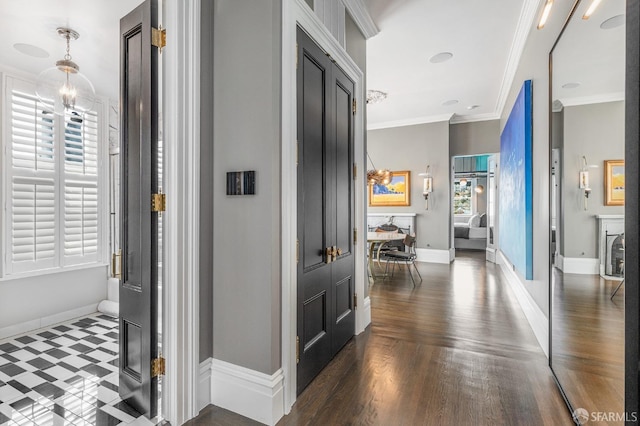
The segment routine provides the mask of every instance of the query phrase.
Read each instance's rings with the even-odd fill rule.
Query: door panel
[[[154,417],[157,412],[157,378],[151,378],[151,360],[157,357],[157,287],[158,283],[157,260],[157,213],[151,213],[151,194],[157,191],[157,143],[158,139],[157,112],[157,50],[151,47],[151,26],[157,26],[157,14],[155,1],[147,0],[120,20],[121,77],[121,209],[122,275],[120,283],[120,358],[119,391],[121,398],[146,417]]]
[[[298,113],[298,240],[301,247],[298,265],[298,318],[299,360],[297,372],[297,392],[301,392],[353,335],[355,330],[355,317],[353,309],[353,281],[354,265],[352,245],[353,202],[352,149],[353,139],[352,110],[353,84],[333,62],[302,30],[298,29],[298,71],[297,75]],[[327,253],[328,248],[340,248],[340,255]]]

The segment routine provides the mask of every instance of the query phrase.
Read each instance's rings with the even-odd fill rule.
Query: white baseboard
[[[202,362],[199,367],[198,390],[197,396],[198,410],[200,411],[208,405],[212,403],[212,387],[211,383],[212,371],[212,366],[213,358],[209,358]]]
[[[284,378],[282,369],[277,370],[273,375],[269,375],[219,360],[211,359],[211,400],[214,405],[227,409],[259,422],[269,425],[274,425],[284,416],[284,399],[283,384]]]
[[[549,356],[549,321],[543,312],[527,290],[517,274],[513,270],[510,262],[506,259],[501,251],[498,251],[498,262],[524,313],[530,326],[531,327],[538,342],[548,359]]]
[[[600,268],[599,259],[595,258],[573,258],[563,257],[561,262],[558,262],[562,265],[561,270],[565,273],[575,274],[596,275],[600,274]]]
[[[497,262],[496,255],[496,249],[492,248],[486,248],[486,261],[493,263],[495,263]]]
[[[70,320],[97,312],[98,303],[94,303],[89,305],[48,316],[9,326],[0,328],[0,339],[18,335]]]
[[[371,299],[367,296],[364,300],[361,308],[359,305],[358,309],[362,309],[363,311],[360,316],[361,320],[358,324],[356,332],[356,335],[362,333],[371,322]]]
[[[451,262],[455,255],[455,249],[453,249],[453,257],[451,253],[451,249],[447,250],[428,249],[420,248],[416,248],[417,259],[416,260],[420,262],[441,263],[447,264]]]

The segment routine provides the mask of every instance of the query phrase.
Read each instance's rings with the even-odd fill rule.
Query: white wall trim
[[[416,260],[420,262],[440,263],[447,264],[451,262],[452,258],[451,249],[441,250],[436,249],[432,249],[416,248],[417,259]],[[453,249],[454,254],[455,256],[455,249]]]
[[[52,315],[0,328],[0,339],[4,339],[8,337],[14,336],[42,328],[47,327],[91,314],[97,312],[98,303],[93,303],[88,305]]]
[[[625,92],[618,92],[616,93],[602,94],[596,95],[571,98],[558,99],[562,107],[567,107],[611,102],[621,101],[625,100]]]
[[[357,310],[362,310],[361,314],[356,316],[356,334],[362,333],[371,322],[371,300],[368,295],[362,302],[361,306],[358,306]]]
[[[347,10],[365,38],[368,39],[378,34],[379,30],[376,25],[371,16],[368,9],[363,0],[342,0]]]
[[[167,361],[167,373],[163,385],[163,412],[170,423],[177,426],[198,415],[199,353],[199,188],[200,161],[199,157],[200,137],[200,12],[201,0],[164,0],[162,14],[167,32],[167,46],[161,55],[163,63],[162,114],[164,118],[165,168],[165,191],[167,195],[167,208],[164,218],[164,318],[164,354]]]
[[[562,266],[560,269],[565,273],[575,274],[592,275],[598,275],[600,272],[600,264],[599,259],[595,258],[573,258],[563,257],[561,262],[559,262]]]
[[[259,422],[269,425],[274,425],[284,416],[284,392],[283,388],[284,378],[282,369],[277,370],[272,376],[216,359],[211,359],[211,402],[215,405],[232,411]]]
[[[388,121],[384,122],[372,123],[367,123],[367,130],[375,130],[380,129],[400,127],[414,125],[433,123],[446,121],[450,121],[454,114],[444,114],[442,115],[438,115],[418,117],[407,119]]]
[[[541,3],[540,0],[525,0],[522,7],[516,30],[507,61],[507,65],[504,72],[502,82],[496,104],[496,113],[498,117],[501,117],[503,111],[519,65],[522,54],[524,50],[527,39],[535,20],[538,9]]]
[[[528,292],[518,276],[511,268],[511,263],[507,260],[502,252],[498,249],[498,262],[506,279],[514,293],[540,346],[548,359],[549,355],[549,320]]]
[[[300,25],[336,62],[355,83],[355,97],[360,107],[355,115],[354,138],[354,160],[358,170],[366,170],[364,143],[364,111],[366,107],[364,77],[363,73],[303,0],[295,0],[282,2],[282,193],[282,221],[282,364],[284,380],[284,412],[288,413],[296,399],[296,368],[295,345],[297,321],[297,275],[295,257],[297,218],[297,182],[295,145],[296,135],[296,26]],[[366,239],[359,237],[355,247],[355,293],[361,295],[365,294],[366,270]],[[355,226],[359,235],[365,235],[366,226],[365,183],[360,174],[355,181]],[[357,309],[356,314],[356,334],[369,324],[366,309]]]
[[[213,358],[210,357],[201,363],[199,367],[198,392],[198,410],[200,411],[208,405],[212,403],[212,379],[211,381],[212,374],[213,362]]]
[[[497,113],[486,113],[484,114],[479,114],[475,115],[467,116],[454,115],[451,120],[451,124],[456,124],[476,122],[496,120],[500,120],[500,115]]]

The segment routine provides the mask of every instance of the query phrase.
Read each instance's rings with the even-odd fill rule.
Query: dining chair
[[[411,271],[411,265],[413,266],[422,283],[422,278],[416,265],[414,264],[417,257],[415,249],[415,244],[416,240],[414,236],[406,235],[402,242],[406,248],[406,251],[397,250],[384,252],[381,253],[381,260],[386,260],[385,275],[389,277],[388,272],[389,263],[393,263],[391,274],[393,276],[396,264],[403,263],[406,265],[414,286],[415,288],[416,282]]]

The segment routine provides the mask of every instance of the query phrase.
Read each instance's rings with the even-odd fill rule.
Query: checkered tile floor
[[[92,315],[33,332],[27,335],[0,340],[0,426],[30,426],[67,425],[72,426],[133,425],[138,426],[155,424],[140,415],[118,397],[118,321],[106,315],[92,314]]]

